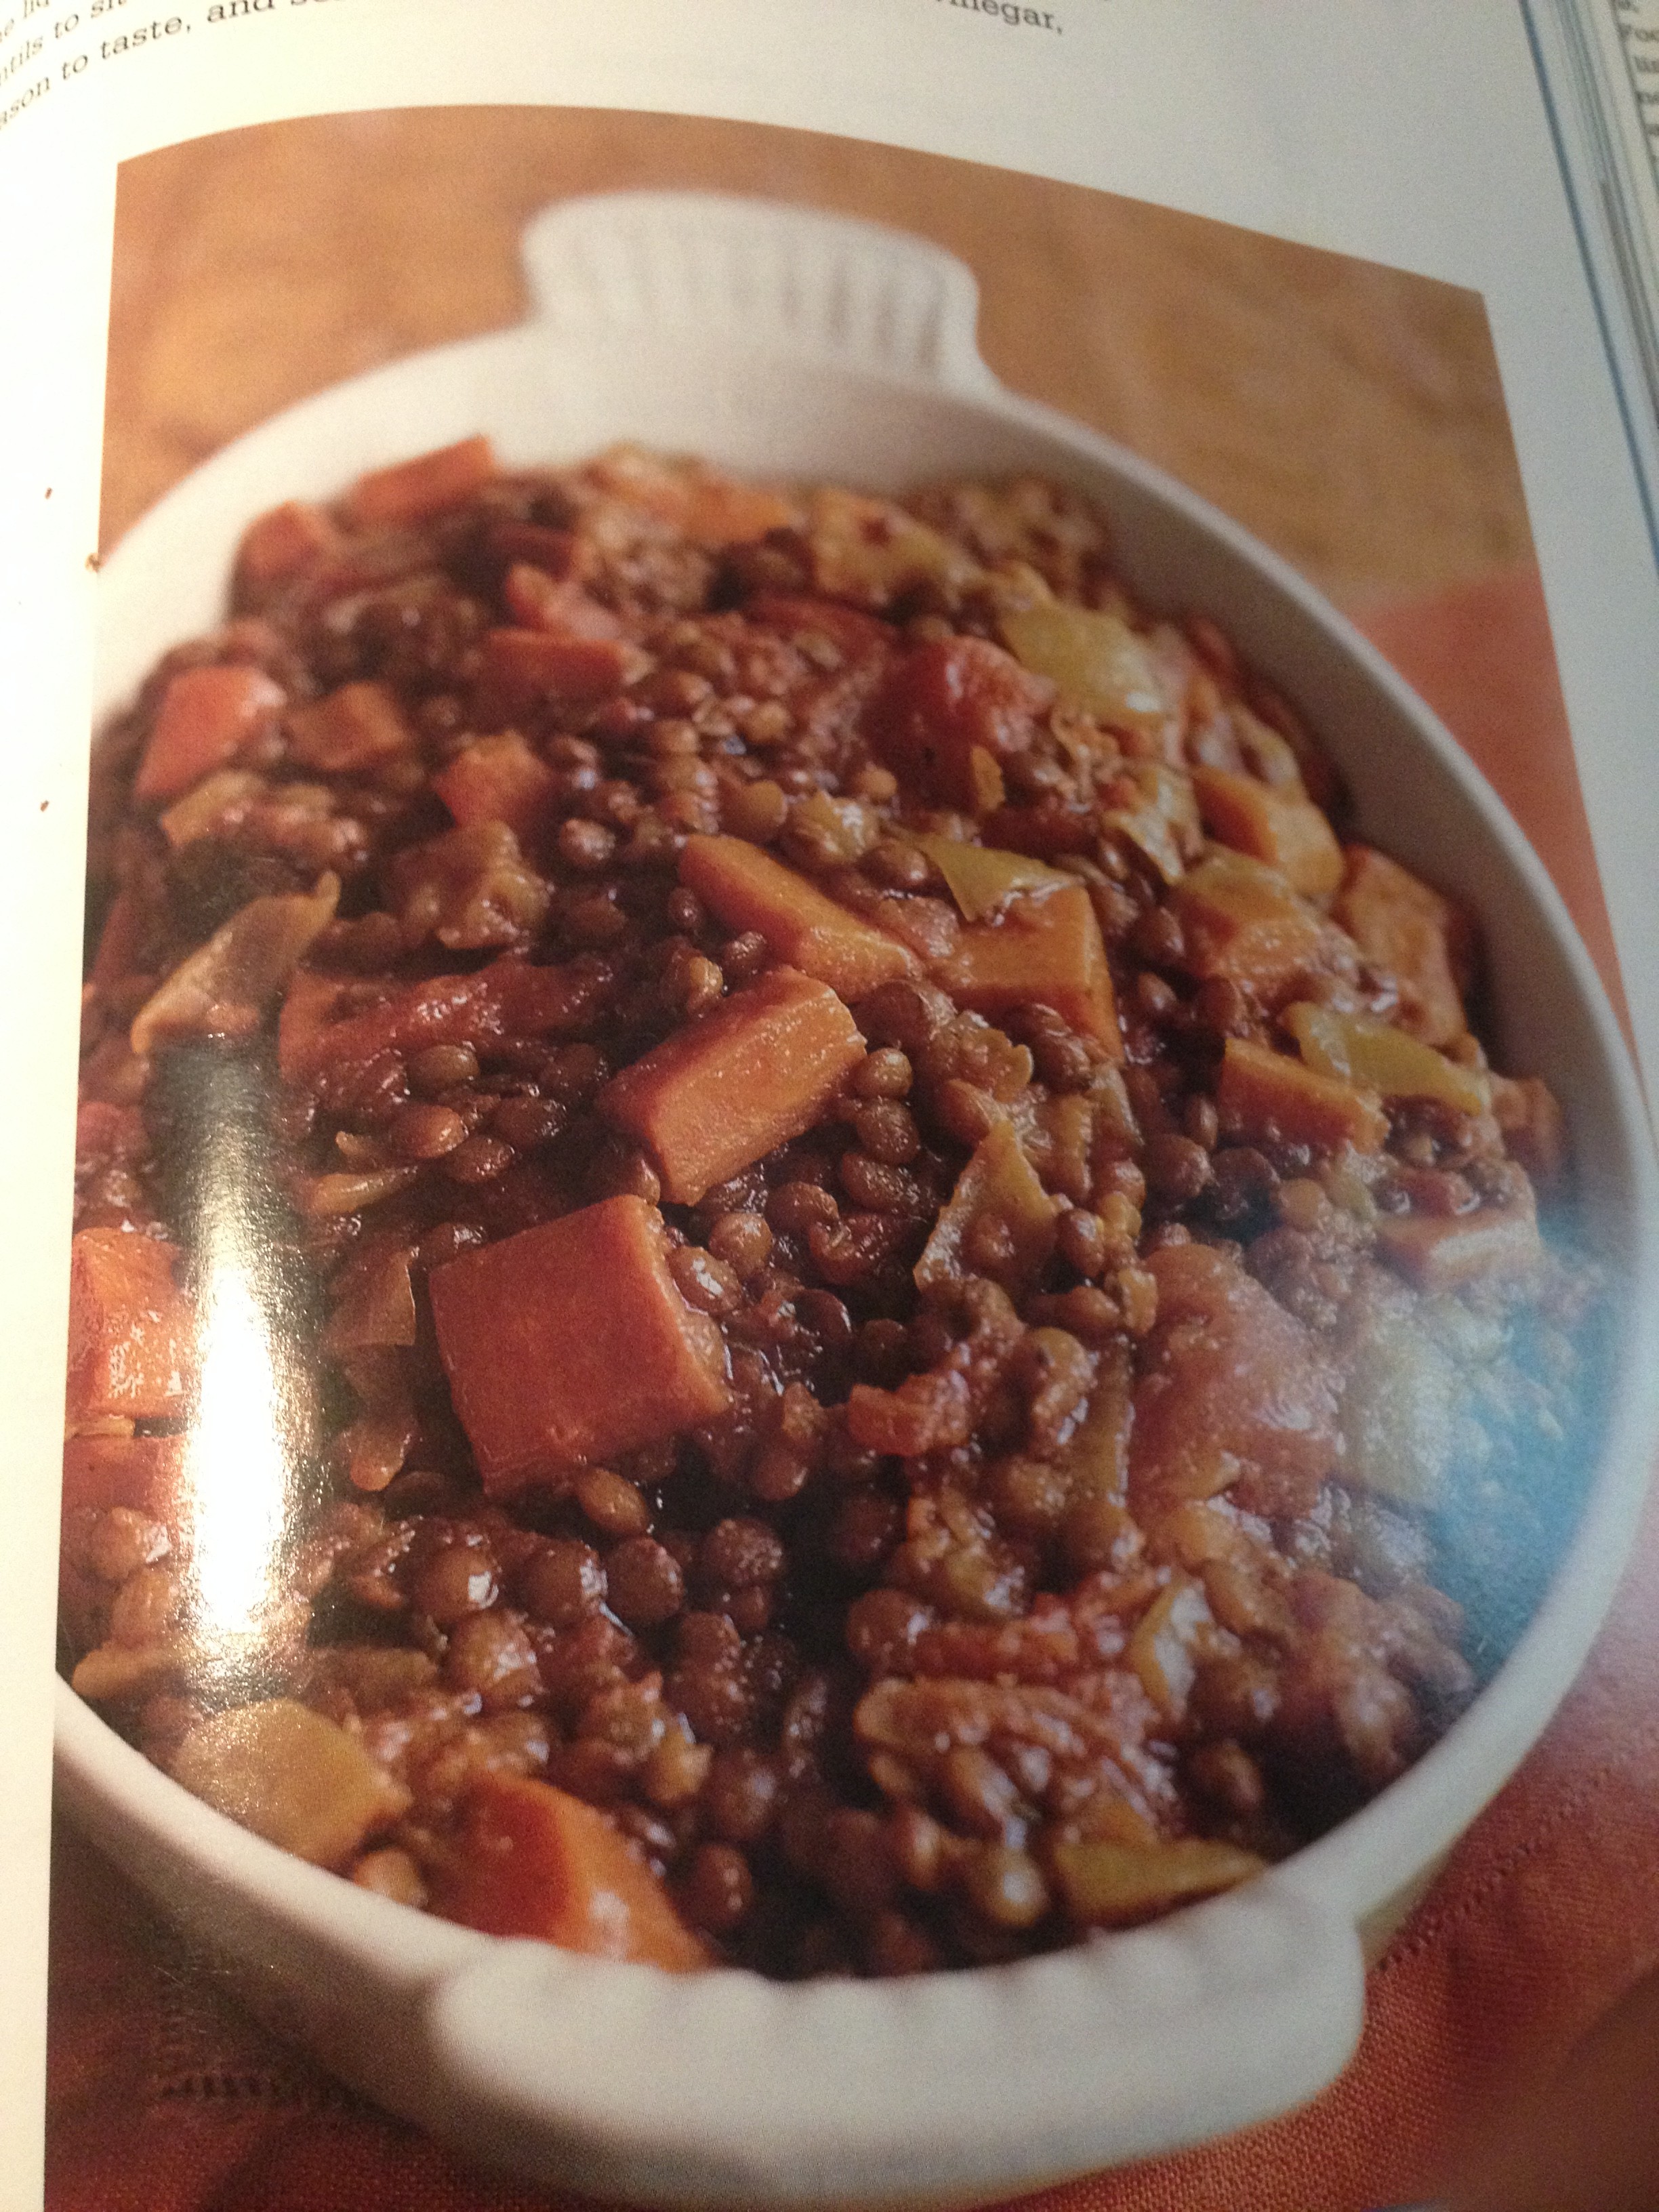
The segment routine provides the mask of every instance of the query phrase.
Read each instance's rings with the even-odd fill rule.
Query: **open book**
[[[1476,2108],[1562,2051],[1659,1953],[1639,1841],[1659,1811],[1648,1712],[1638,1524],[1654,1443],[1655,1174],[1640,1074],[1659,1050],[1649,858],[1659,830],[1659,416],[1644,7],[1337,3],[1310,18],[1207,0],[0,0],[0,587],[14,836],[6,1363],[18,1570],[9,1608],[7,2203],[544,2203],[562,2189],[653,2204],[996,2200],[1093,2175],[1077,2203],[1378,2206],[1440,2188]],[[60,1822],[46,1942],[52,1735]]]

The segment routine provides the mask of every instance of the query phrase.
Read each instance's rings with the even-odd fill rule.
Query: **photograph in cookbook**
[[[1548,925],[1442,730],[1379,660],[1427,600],[1493,611],[1524,601],[1530,538],[1488,331],[1474,294],[1145,204],[902,150],[679,117],[457,110],[266,125],[129,162],[118,198],[61,1582],[73,1688],[181,1790],[343,1882],[464,1927],[681,1971],[730,1965],[781,1981],[974,1972],[1153,1920],[1250,1881],[1370,1806],[1453,1728],[1514,1647],[1566,1547],[1596,1455],[1612,1288],[1583,1232],[1569,1050],[1518,1013],[1516,974]],[[1505,763],[1488,715],[1487,773],[1553,794],[1528,825],[1565,876],[1588,853],[1564,728],[1550,765]]]

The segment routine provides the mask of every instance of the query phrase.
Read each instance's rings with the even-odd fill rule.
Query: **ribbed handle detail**
[[[975,343],[978,287],[969,270],[952,255],[921,240],[850,218],[729,195],[637,191],[557,203],[531,221],[521,241],[537,319],[562,338],[677,332],[745,337],[759,349],[887,373],[947,391],[983,392],[995,385]]]

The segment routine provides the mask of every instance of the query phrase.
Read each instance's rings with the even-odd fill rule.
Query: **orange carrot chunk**
[[[1377,1247],[1382,1256],[1420,1290],[1430,1292],[1459,1289],[1486,1278],[1505,1279],[1530,1272],[1542,1261],[1542,1246],[1532,1206],[1518,1203],[1485,1208],[1459,1216],[1414,1215],[1382,1218],[1377,1224]]]
[[[481,680],[490,691],[512,705],[552,700],[576,705],[597,703],[622,689],[635,662],[633,649],[621,641],[571,637],[540,630],[503,627],[489,630],[484,638]]]
[[[1215,853],[1182,878],[1172,893],[1169,905],[1182,926],[1187,970],[1201,980],[1222,979],[1234,982],[1267,1002],[1280,998],[1319,961],[1325,940],[1322,915],[1300,898],[1283,875],[1248,854]]]
[[[455,756],[443,770],[432,777],[432,787],[459,827],[492,819],[503,822],[512,830],[521,848],[530,851],[539,843],[550,823],[556,801],[557,779],[519,732],[510,731],[477,739]]]
[[[205,775],[233,761],[261,732],[286,702],[283,688],[262,671],[240,664],[187,669],[171,678],[162,696],[134,785],[134,796],[140,803],[176,798]]]
[[[1296,891],[1312,898],[1325,898],[1336,890],[1342,879],[1344,864],[1340,848],[1324,814],[1299,793],[1273,789],[1253,776],[1200,766],[1194,770],[1192,779],[1206,826],[1218,841],[1279,871]]]
[[[619,1195],[463,1255],[431,1272],[428,1290],[439,1347],[458,1414],[471,1439],[486,1492],[499,1492],[559,1474],[573,1464],[626,1452],[714,1419],[728,1407],[723,1345],[716,1325],[686,1304],[670,1274],[662,1216],[642,1199]]]
[[[417,740],[393,690],[377,682],[354,682],[343,685],[316,703],[289,714],[288,727],[295,758],[305,766],[329,774],[362,769],[412,750]]]
[[[94,1434],[67,1438],[64,1449],[62,1501],[64,1509],[127,1507],[176,1527],[180,1518],[184,1436]]]
[[[1472,927],[1460,909],[1395,861],[1368,847],[1347,848],[1346,878],[1333,908],[1334,918],[1349,933],[1370,962],[1395,978],[1400,991],[1399,1025],[1420,1040],[1435,1047],[1454,1042],[1467,1030],[1462,995],[1471,979],[1474,948]]]
[[[1085,887],[1077,884],[1042,895],[1015,898],[995,921],[963,929],[956,950],[935,968],[936,979],[960,1006],[993,1019],[1028,1003],[1046,1006],[1060,1015],[1073,1030],[1099,1041],[1115,1060],[1122,1056],[1122,1042],[1109,970],[1094,908]]]
[[[325,508],[305,502],[289,501],[258,518],[243,536],[236,557],[238,581],[257,589],[284,581],[304,572],[313,563],[341,552],[345,541]]]
[[[599,1112],[645,1145],[657,1164],[665,1196],[674,1203],[696,1204],[707,1191],[813,1126],[864,1054],[864,1043],[844,1004],[830,987],[788,968],[779,968],[681,1030],[617,1075],[599,1096]]]
[[[350,489],[341,505],[348,520],[355,527],[410,524],[461,502],[483,485],[495,471],[496,463],[489,439],[480,434],[362,477]]]
[[[72,1243],[67,1410],[71,1424],[112,1416],[148,1419],[177,1416],[184,1411],[193,1354],[194,1318],[191,1304],[173,1279],[179,1252],[171,1244],[111,1228],[91,1228],[76,1234]]]
[[[914,973],[917,963],[906,946],[839,906],[805,878],[744,838],[695,835],[689,839],[680,861],[679,878],[732,933],[757,932],[781,960],[833,988],[845,1000],[854,1001],[884,984]]]
[[[1250,1042],[1231,1038],[1226,1042],[1217,1097],[1223,1124],[1229,1131],[1253,1140],[1308,1145],[1324,1152],[1347,1145],[1366,1154],[1379,1152],[1386,1142],[1389,1124],[1375,1095],[1339,1079],[1315,1073],[1297,1060]]]
[[[700,1939],[682,1922],[661,1884],[601,1811],[546,1783],[502,1774],[476,1784],[467,1798],[456,1851],[433,1883],[432,1903],[436,1911],[465,1925],[495,1935],[538,1939],[590,1955],[656,1966],[669,1972],[692,1972],[712,1963]]]

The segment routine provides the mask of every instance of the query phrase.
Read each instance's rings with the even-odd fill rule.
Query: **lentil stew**
[[[1094,513],[1046,481],[929,485],[898,504],[834,487],[761,486],[625,447],[565,469],[503,471],[481,437],[363,477],[332,505],[278,507],[243,538],[227,624],[166,656],[94,756],[89,961],[74,1248],[61,1600],[75,1686],[186,1788],[304,1858],[471,1925],[665,1966],[886,1975],[1006,1960],[1147,1918],[1244,1880],[1366,1802],[1444,1731],[1525,1620],[1571,1505],[1601,1294],[1569,1239],[1571,1167],[1561,1109],[1540,1080],[1496,1073],[1471,1026],[1478,939],[1457,902],[1342,830],[1342,793],[1317,744],[1202,613],[1158,620],[1127,594]]]

